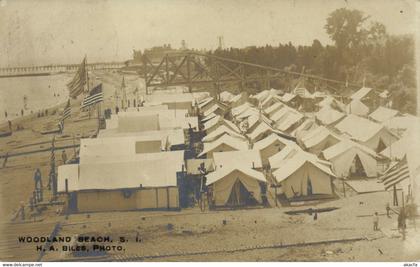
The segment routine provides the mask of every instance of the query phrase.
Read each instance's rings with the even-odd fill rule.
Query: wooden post
[[[277,190],[277,185],[275,185],[275,201],[276,207],[278,207],[278,203]]]
[[[344,178],[342,178],[343,193],[343,196],[346,197],[345,184]]]
[[[402,194],[401,193],[402,197],[402,208],[404,208],[404,203],[405,205],[404,201],[405,203],[404,198],[404,191],[401,192]]]
[[[394,206],[398,206],[398,200],[397,196],[396,185],[394,185],[393,188],[393,202]]]
[[[187,63],[187,71],[188,87],[189,93],[193,92],[192,91],[191,74],[191,68],[190,63],[191,59],[190,58],[190,54],[188,54],[186,55]]]

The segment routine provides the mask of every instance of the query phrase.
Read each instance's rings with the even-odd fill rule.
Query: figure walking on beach
[[[65,150],[63,150],[62,153],[62,158],[63,164],[66,164],[67,160],[67,156]]]
[[[378,231],[379,229],[378,224],[379,226],[379,219],[378,214],[376,211],[373,217],[373,227],[374,231]]]
[[[386,205],[386,210],[387,216],[389,219],[390,215],[390,206],[388,202]]]
[[[42,201],[43,197],[42,186],[42,180],[41,173],[39,169],[40,168],[37,168],[34,175],[35,188],[36,196],[36,200],[37,202]]]

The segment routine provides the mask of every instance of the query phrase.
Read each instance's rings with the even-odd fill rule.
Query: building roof
[[[238,171],[244,174],[262,182],[267,182],[263,174],[263,173],[260,172],[252,169],[239,166],[232,166],[232,168],[220,168],[206,176],[207,180],[207,184],[209,185],[214,183],[221,179],[222,179],[230,174],[235,171]]]
[[[153,148],[149,147],[148,146],[148,150],[153,149],[160,149],[157,151],[148,151],[151,152],[159,152],[163,150],[168,146],[167,142],[166,137],[161,136],[157,135],[153,136],[145,135],[140,135],[136,136],[133,136],[101,138],[85,138],[80,140],[80,150],[79,154],[81,163],[93,162],[98,161],[104,158],[113,158],[111,159],[120,158],[126,156],[136,156],[136,143],[140,142],[145,143],[156,142],[158,145],[158,147],[153,146]],[[140,153],[145,153],[143,152],[137,152]]]
[[[243,150],[239,151],[217,152],[216,151],[213,155],[215,169],[217,170],[221,168],[231,168],[232,166],[236,166],[250,168],[262,168],[262,163],[259,151],[257,150]]]
[[[351,96],[350,98],[354,100],[355,99],[360,100],[362,99],[373,90],[372,88],[364,87],[363,87],[357,91],[352,95]]]
[[[248,144],[244,141],[242,141],[236,138],[232,137],[228,135],[222,135],[221,137],[212,142],[206,143],[204,143],[204,148],[202,152],[197,156],[200,157],[206,154],[221,145],[224,144],[233,148],[237,150],[247,150],[248,148]]]
[[[315,115],[318,120],[323,124],[326,125],[330,125],[336,122],[346,116],[347,115],[334,109],[328,106],[324,106],[326,107],[321,108]]]
[[[384,126],[364,118],[354,115],[350,114],[334,127],[342,133],[347,134],[356,140],[364,142],[368,140],[374,136],[380,131],[384,128]]]
[[[139,188],[141,184],[144,187],[164,187],[177,185],[177,172],[181,172],[184,164],[184,151],[174,151],[172,152],[153,153],[153,158],[129,161],[82,164],[79,165],[79,171],[80,175],[77,177],[72,177],[72,179],[78,179],[77,183],[72,180],[69,184],[75,185],[75,188],[71,188],[71,191],[77,190],[106,189]]]
[[[378,122],[383,122],[389,120],[394,117],[400,112],[397,110],[392,109],[383,107],[379,107],[369,115],[369,119],[370,118]]]
[[[189,93],[168,93],[166,90],[165,93],[156,93],[144,96],[145,101],[148,102],[169,103],[192,102],[190,103],[195,102],[195,100],[193,94]]]
[[[98,138],[96,139],[103,139],[115,137],[124,137],[147,136],[153,136],[162,140],[168,140],[170,145],[178,145],[185,144],[185,137],[183,129],[172,129],[152,131],[134,132],[120,132],[116,129],[104,129],[99,131]]]

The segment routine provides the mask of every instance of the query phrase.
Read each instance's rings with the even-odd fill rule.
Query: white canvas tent
[[[387,121],[391,119],[399,114],[399,112],[400,111],[388,108],[386,108],[381,106],[379,107],[369,115],[369,118],[377,122],[381,123]]]
[[[235,150],[247,150],[249,145],[245,142],[237,139],[228,135],[222,135],[221,137],[216,140],[212,142],[206,143],[204,143],[204,148],[202,152],[197,157],[201,157],[207,154],[207,158],[212,158],[214,152],[234,151]]]
[[[318,119],[320,123],[324,125],[329,126],[333,125],[337,123],[347,115],[334,109],[328,106],[325,107],[324,107],[315,114],[317,121]]]
[[[232,137],[237,138],[241,140],[246,141],[246,137],[234,131],[230,128],[225,125],[221,125],[213,131],[207,135],[201,140],[204,142],[212,142],[217,139],[221,136],[225,134],[226,134]]]
[[[381,151],[394,142],[398,139],[396,135],[391,132],[385,127],[380,124],[374,122],[364,118],[353,115],[349,115],[334,127],[342,133],[348,134],[353,140],[355,140],[361,144],[364,145],[377,152]]]
[[[359,177],[361,176],[372,177],[376,177],[378,174],[378,160],[379,156],[374,151],[355,142],[348,140],[342,140],[342,141],[328,148],[321,153],[321,157],[331,162],[333,170],[337,177],[341,177],[345,178],[353,176]]]
[[[317,198],[318,196],[333,195],[332,179],[336,176],[331,172],[330,168],[315,156],[294,147],[287,147],[275,155],[269,158],[271,167],[277,169],[272,173],[277,182],[281,185],[281,189],[287,198]]]
[[[314,120],[310,118],[306,118],[298,127],[291,132],[291,135],[297,138],[297,139],[301,139],[302,138],[307,134],[318,127],[320,126]]]
[[[284,105],[282,102],[278,102],[274,103],[274,104],[270,106],[265,109],[264,108],[264,113],[267,114],[268,117],[272,116],[274,113],[281,109]]]
[[[352,95],[351,96],[350,98],[353,100],[361,100],[367,96],[373,89],[371,88],[365,87],[363,87],[357,91]]]
[[[224,102],[228,102],[236,95],[234,95],[228,91],[222,91],[224,92],[220,93],[220,101]]]
[[[318,155],[324,150],[331,146],[336,144],[340,141],[339,137],[326,128],[322,126],[320,126],[306,134],[305,136],[300,139],[304,147],[307,151],[316,155]]]
[[[250,108],[251,108],[254,106],[248,102],[247,102],[243,103],[243,104],[231,109],[231,113],[233,117],[235,117],[239,115],[244,112]]]
[[[369,107],[359,100],[357,99],[353,99],[346,107],[346,111],[348,114],[352,114],[360,116],[366,116],[368,115],[370,111]]]
[[[209,134],[214,131],[221,126],[224,125],[228,128],[238,133],[240,133],[240,131],[238,127],[230,121],[222,118],[223,117],[217,116],[213,118],[204,123],[204,130],[205,130],[207,134]]]
[[[213,153],[214,165],[216,169],[223,168],[232,168],[232,166],[238,166],[247,168],[258,169],[262,169],[262,163],[259,151],[257,150],[240,150],[242,151],[237,151],[217,152]]]
[[[258,150],[260,153],[261,159],[264,166],[268,164],[268,159],[275,154],[283,149],[284,147],[289,146],[298,145],[293,142],[277,135],[277,134],[273,133],[272,134],[261,140],[255,143],[254,142],[253,148],[254,150]]]
[[[220,168],[213,172],[207,175],[207,185],[211,186],[212,200],[215,206],[243,206],[248,204],[250,200],[254,200],[258,204],[262,204],[261,189],[261,183],[266,184],[266,179],[262,173],[252,169],[236,166],[231,167],[233,168]]]
[[[255,143],[256,142],[271,134],[272,133],[280,133],[280,132],[274,129],[266,123],[264,122],[260,122],[259,124],[248,136],[251,141]]]

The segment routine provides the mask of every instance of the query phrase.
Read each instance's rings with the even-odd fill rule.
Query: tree
[[[345,8],[341,8],[332,12],[327,19],[327,23],[325,26],[326,32],[335,43],[337,48],[341,50],[354,47],[358,47],[366,37],[367,32],[364,26],[365,21],[370,17],[368,16],[364,16],[363,12],[358,10],[350,10]]]

